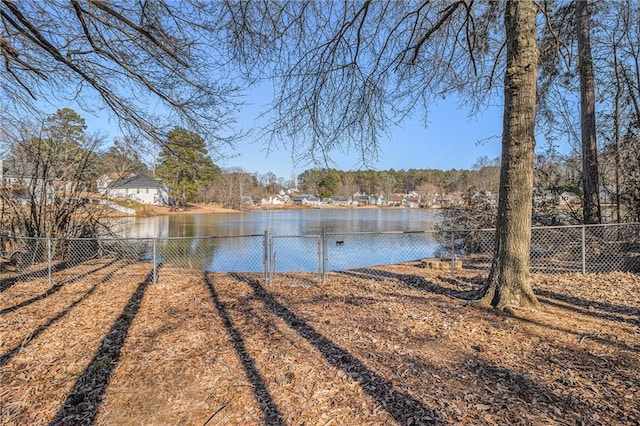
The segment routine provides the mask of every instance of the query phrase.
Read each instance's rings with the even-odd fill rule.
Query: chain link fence
[[[423,266],[449,270],[453,277],[461,267],[484,275],[489,272],[494,244],[495,229],[395,232],[323,233],[317,235],[272,235],[266,230],[264,234],[217,237],[179,238],[145,238],[39,239],[0,235],[0,288],[5,288],[17,282],[33,279],[47,279],[51,283],[72,279],[116,263],[123,265],[147,265],[155,282],[160,272],[164,276],[199,276],[204,272],[243,272],[260,273],[265,282],[296,281],[306,283],[318,283],[327,281],[330,272],[420,261]],[[640,224],[597,225],[532,228],[531,271],[535,273],[594,273],[618,271],[640,272]]]
[[[161,265],[163,275],[173,275],[177,276],[192,275],[201,276],[203,271],[212,272],[264,272],[264,235],[243,235],[241,236],[234,236],[190,238],[165,238],[152,240],[151,245],[145,254],[144,259],[154,265]]]

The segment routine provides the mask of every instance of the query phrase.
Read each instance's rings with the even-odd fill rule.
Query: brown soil
[[[536,312],[517,311],[514,317],[470,306],[466,301],[483,280],[474,269],[457,270],[455,278],[445,271],[426,268],[421,262],[329,274],[329,281],[321,285],[313,275],[276,273],[273,284],[264,284],[259,274],[213,274],[204,275],[161,267],[156,285],[152,283],[149,265],[95,262],[56,272],[53,286],[28,274],[17,277],[2,276],[0,312],[0,425],[68,424],[129,425],[249,425],[272,424],[303,425],[467,424],[471,425],[640,424],[640,277],[636,274],[578,275],[534,275],[533,281],[543,309]]]

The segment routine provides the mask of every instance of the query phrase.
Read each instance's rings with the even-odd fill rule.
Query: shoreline
[[[224,208],[216,204],[210,204],[188,203],[186,209],[182,210],[173,210],[170,208],[165,206],[145,205],[140,209],[136,209],[136,217],[162,216],[185,215],[192,215],[212,213],[237,213],[241,211],[237,210]]]
[[[338,210],[361,209],[406,209],[409,207],[397,206],[376,206],[372,205],[358,206],[324,206],[317,208],[313,206],[293,205],[261,206],[254,206],[245,210],[228,209],[215,204],[209,204],[189,203],[186,209],[182,210],[172,210],[168,207],[163,206],[145,205],[141,208],[136,210],[135,217],[167,216],[180,215],[193,215],[215,213],[240,213],[252,211],[287,210],[320,210],[325,209]],[[426,210],[439,210],[437,209],[429,208]]]

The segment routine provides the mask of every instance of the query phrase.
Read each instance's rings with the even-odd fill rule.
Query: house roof
[[[17,177],[17,174],[15,170],[15,163],[4,160],[0,160],[0,176],[2,176],[5,178],[13,178]]]
[[[133,178],[136,176],[135,175],[123,173],[111,172],[113,173],[107,173],[102,175],[98,177],[98,180],[106,181],[109,182],[119,180],[123,180],[129,178]]]
[[[146,175],[139,175],[134,177],[113,181],[108,184],[107,188],[115,189],[132,188],[157,188],[160,183],[160,179],[155,179],[150,177]]]

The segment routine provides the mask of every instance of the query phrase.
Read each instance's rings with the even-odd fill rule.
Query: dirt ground
[[[600,275],[534,275],[533,283],[543,308],[537,312],[517,311],[514,317],[468,305],[468,298],[483,282],[476,269],[464,269],[451,278],[450,272],[428,269],[420,262],[329,274],[328,282],[321,285],[313,275],[277,274],[268,285],[256,274],[192,274],[188,271],[160,268],[157,283],[153,283],[150,265],[95,262],[56,272],[52,286],[34,275],[25,274],[0,281],[0,425],[78,424],[117,425],[382,425],[394,424],[545,425],[638,425],[640,420],[640,275],[619,273]]]

